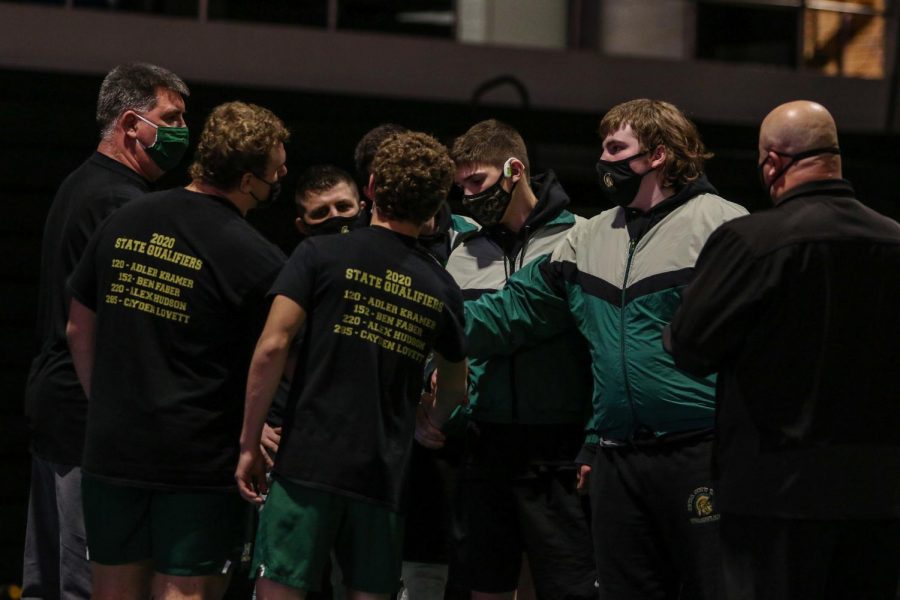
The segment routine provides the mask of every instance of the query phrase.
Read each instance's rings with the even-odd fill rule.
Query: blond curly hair
[[[420,224],[431,218],[447,196],[452,182],[454,167],[446,147],[431,136],[420,132],[407,132],[393,135],[381,143],[371,165],[374,181],[375,204],[379,211],[389,218]]]
[[[233,189],[239,182],[244,173],[250,172],[259,175],[265,170],[272,150],[279,144],[287,141],[290,134],[280,119],[267,109],[253,104],[236,101],[218,105],[208,117],[200,136],[193,163],[189,170],[190,176],[226,190]]]

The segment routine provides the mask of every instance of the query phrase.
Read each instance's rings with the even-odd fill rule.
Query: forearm
[[[241,448],[255,447],[260,444],[263,426],[288,360],[290,340],[286,333],[261,336],[254,353],[249,372],[246,393],[244,420],[240,440]]]
[[[428,412],[429,417],[434,424],[439,427],[446,423],[456,408],[465,402],[467,387],[467,364],[465,360],[458,362],[449,362],[435,352],[435,361],[437,365],[439,377],[435,392],[435,402]]]
[[[94,362],[96,321],[96,314],[73,298],[70,305],[70,316],[66,329],[67,339],[77,376],[86,396],[90,398]]]

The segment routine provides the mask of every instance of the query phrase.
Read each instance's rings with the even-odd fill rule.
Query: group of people
[[[694,124],[672,103],[641,98],[616,105],[601,119],[598,185],[613,207],[586,221],[568,211],[569,198],[553,172],[533,173],[525,142],[516,129],[493,119],[475,124],[448,148],[426,134],[387,124],[371,130],[356,148],[357,177],[329,164],[311,167],[298,177],[296,226],[305,238],[288,258],[244,220],[248,211],[275,200],[286,172],[288,129],[270,110],[238,101],[220,105],[206,118],[185,187],[150,193],[151,183],[179,164],[188,146],[184,82],[165,68],[141,63],[118,66],[103,79],[96,112],[102,138],[95,153],[60,185],[45,226],[38,328],[40,348],[29,375],[26,410],[32,429],[32,483],[26,542],[23,598],[221,598],[236,567],[251,560],[256,599],[335,597],[429,599],[691,599],[894,598],[900,576],[900,384],[893,372],[900,350],[900,224],[863,206],[842,174],[836,125],[825,107],[806,100],[777,106],[760,125],[758,175],[775,207],[754,215],[721,197],[703,173],[708,153]],[[446,200],[454,182],[470,217],[453,214]]]

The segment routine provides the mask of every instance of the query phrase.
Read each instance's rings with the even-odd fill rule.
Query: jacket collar
[[[845,179],[826,179],[804,183],[793,188],[783,195],[778,203],[774,207],[779,207],[792,200],[803,197],[813,195],[823,195],[855,197],[855,192],[850,182]]]

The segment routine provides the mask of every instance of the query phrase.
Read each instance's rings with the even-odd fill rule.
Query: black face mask
[[[359,214],[352,216],[340,216],[332,217],[321,222],[314,224],[305,223],[310,236],[315,236],[342,233],[347,233],[358,227]]]
[[[480,193],[463,197],[461,203],[483,227],[488,227],[499,223],[506,211],[512,198],[512,192],[515,188],[515,183],[512,191],[506,192],[501,184],[505,177],[501,174],[496,183]]]
[[[758,177],[760,185],[769,198],[771,198],[771,188],[775,183],[779,179],[786,173],[786,171],[800,160],[812,156],[823,154],[833,154],[840,155],[840,149],[837,147],[822,147],[808,150],[793,154],[784,153],[773,150],[769,150],[766,152],[773,152],[779,156],[790,158],[790,162],[774,175],[771,181],[767,186],[763,172],[764,166],[769,159],[767,155],[757,166]]]
[[[265,199],[259,199],[251,190],[250,194],[257,203],[257,208],[268,208],[274,203],[280,194],[281,188],[281,184],[280,180],[270,182],[254,173],[250,173],[256,178],[269,186],[269,193]]]
[[[630,166],[631,161],[651,152],[647,150],[618,161],[610,161],[598,160],[596,167],[600,187],[609,200],[622,207],[628,206],[633,201],[637,194],[644,176],[655,169],[648,170],[645,174],[638,174],[633,171]]]

